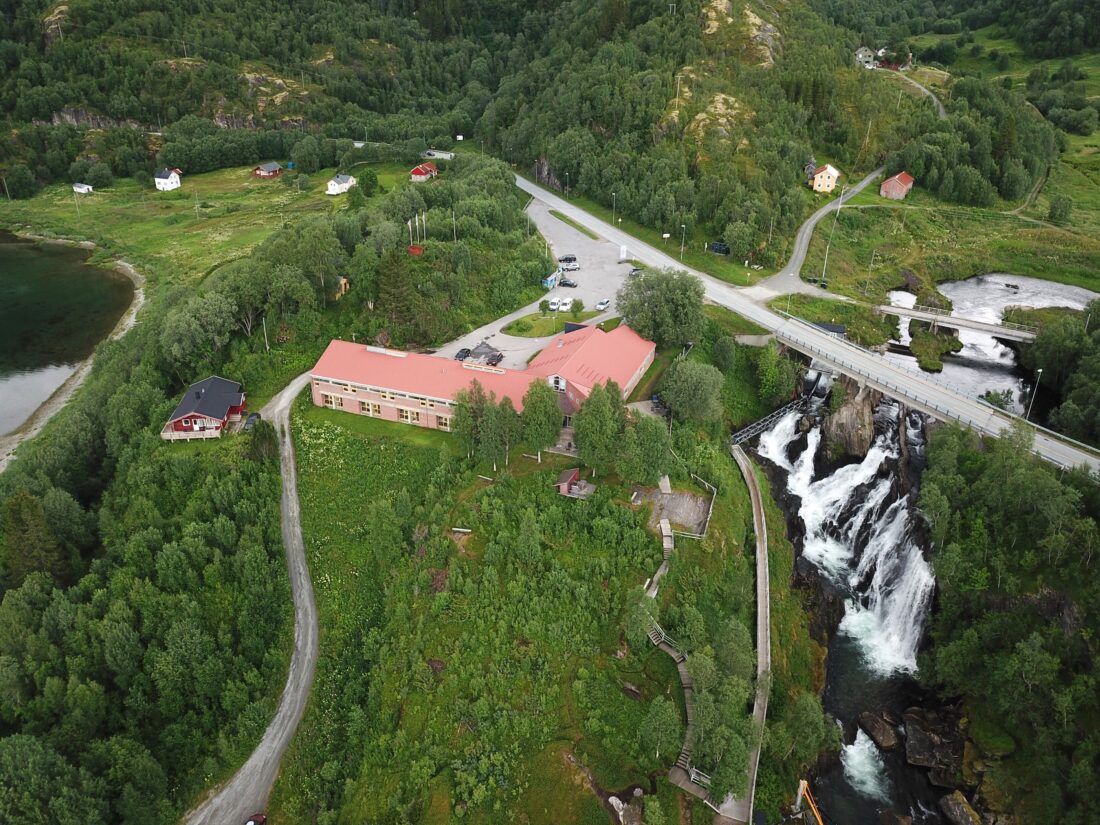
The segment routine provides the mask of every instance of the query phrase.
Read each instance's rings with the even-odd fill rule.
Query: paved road
[[[744,295],[752,299],[765,303],[775,297],[792,293],[812,294],[833,299],[842,299],[841,296],[834,295],[804,282],[800,275],[815,228],[822,219],[838,210],[853,197],[862,191],[883,173],[884,167],[879,167],[855,185],[848,188],[841,197],[831,201],[815,211],[799,229],[796,234],[791,256],[786,266],[774,275],[754,286],[743,290]]]
[[[555,258],[567,254],[575,254],[581,267],[579,271],[566,274],[579,284],[576,288],[557,287],[531,304],[497,319],[440,347],[436,354],[450,358],[461,348],[473,348],[484,341],[499,350],[506,356],[500,366],[517,369],[524,369],[530,357],[545,347],[551,337],[534,338],[506,335],[501,331],[511,321],[537,311],[539,301],[556,297],[578,299],[583,302],[586,310],[594,310],[597,303],[606,298],[612,302],[609,310],[585,322],[594,323],[613,316],[615,295],[625,281],[631,265],[618,262],[619,247],[603,239],[594,240],[571,226],[551,215],[547,205],[535,199],[528,209],[528,213],[547,241],[551,253]]]
[[[537,185],[517,177],[517,186],[617,245],[627,245],[630,256],[654,267],[686,270],[703,281],[707,298],[732,310],[774,333],[778,339],[803,353],[823,359],[838,368],[942,420],[956,420],[984,434],[996,436],[1011,428],[1019,419],[999,411],[929,376],[889,362],[877,355],[810,325],[782,316],[753,300],[754,294],[687,267],[663,252],[638,240]],[[1086,465],[1100,470],[1100,453],[1059,439],[1043,431],[1036,431],[1034,447],[1037,454],[1061,466]],[[796,274],[805,255],[806,237],[785,270]],[[815,224],[827,209],[835,208],[838,202],[834,201],[810,218]]]
[[[293,737],[304,712],[312,685],[318,650],[318,620],[302,536],[294,449],[289,429],[289,413],[294,400],[310,380],[308,373],[297,377],[261,410],[264,419],[271,422],[278,432],[282,481],[281,522],[295,613],[294,647],[285,686],[276,712],[257,748],[234,776],[186,816],[187,825],[242,825],[253,813],[264,811],[274,782],[278,774],[282,755]]]

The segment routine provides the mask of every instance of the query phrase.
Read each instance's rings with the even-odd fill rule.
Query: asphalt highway
[[[741,289],[685,266],[674,258],[597,218],[578,206],[517,175],[516,183],[519,188],[615,244],[627,246],[629,255],[651,267],[685,270],[703,281],[706,299],[727,307],[773,333],[784,343],[804,353],[828,362],[840,371],[864,381],[941,420],[955,420],[985,435],[998,436],[1022,421],[929,376],[889,362],[877,355],[816,327],[776,313],[753,298],[753,291]],[[1034,452],[1057,465],[1069,467],[1083,465],[1100,471],[1100,453],[1034,427]],[[817,210],[798,231],[791,260],[776,278],[797,279],[805,258],[814,227],[842,204],[839,198]],[[877,170],[847,192],[844,201],[871,183],[883,170]]]

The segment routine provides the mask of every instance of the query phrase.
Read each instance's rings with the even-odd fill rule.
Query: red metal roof
[[[639,367],[655,349],[655,344],[641,337],[629,327],[621,325],[609,333],[594,326],[556,336],[529,364],[528,371],[543,376],[559,375],[571,384],[589,390],[597,384],[613,379],[621,389],[626,386]]]
[[[469,364],[429,354],[409,353],[337,340],[331,342],[311,372],[316,377],[449,401],[477,380],[488,393],[494,393],[498,399],[509,397],[518,412],[522,407],[522,399],[532,382],[558,374],[584,398],[595,384],[613,380],[623,389],[656,347],[624,325],[608,333],[593,326],[556,336],[524,371]]]
[[[883,182],[884,184],[895,181],[906,187],[910,186],[914,183],[915,179],[905,171],[902,171]]]
[[[534,377],[530,372],[474,365],[428,354],[402,352],[333,339],[311,372],[313,376],[439,399],[453,400],[458,392],[469,387],[476,379],[488,393],[495,393],[497,399],[510,398],[517,411],[522,409],[522,399]]]
[[[827,164],[817,168],[814,172],[814,176],[815,176],[827,170],[828,169],[832,168],[834,172],[838,175],[841,173],[835,167],[831,167],[831,164]]]
[[[428,161],[417,166],[412,169],[410,174],[419,177],[430,176],[438,173],[438,167],[432,162]]]

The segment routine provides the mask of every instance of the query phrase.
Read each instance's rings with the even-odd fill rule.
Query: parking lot
[[[536,199],[527,210],[532,222],[546,239],[554,258],[569,254],[576,255],[581,269],[564,274],[579,284],[576,288],[558,287],[549,291],[541,299],[564,298],[581,299],[586,310],[594,310],[597,303],[604,298],[611,300],[610,308],[586,323],[594,323],[616,315],[615,296],[625,281],[632,265],[619,262],[619,246],[601,238],[594,240],[550,214],[548,207]],[[505,355],[499,366],[517,369],[523,369],[531,357],[545,346],[549,338],[527,338],[502,334],[501,330],[513,320],[538,311],[537,301],[451,342],[438,350],[437,355],[452,358],[462,348],[473,350],[480,344],[487,344]]]

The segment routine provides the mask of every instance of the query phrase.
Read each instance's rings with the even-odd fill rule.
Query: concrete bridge
[[[955,329],[965,329],[985,333],[1001,339],[1025,342],[1033,341],[1039,331],[1037,327],[1003,321],[998,323],[977,320],[953,315],[948,311],[931,307],[917,306],[910,308],[895,306],[880,306],[875,309],[881,314],[891,315],[917,320],[931,324],[934,329],[939,326]]]

